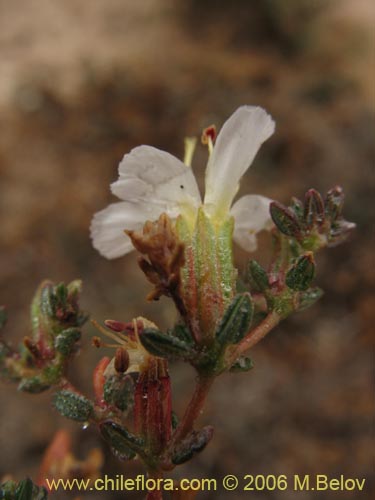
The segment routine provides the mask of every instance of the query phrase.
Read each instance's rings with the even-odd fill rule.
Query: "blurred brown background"
[[[88,228],[92,215],[113,200],[108,184],[116,178],[117,166],[123,154],[138,144],[149,144],[182,156],[184,136],[196,134],[213,122],[219,126],[241,103],[263,105],[277,121],[276,134],[265,144],[241,186],[241,192],[259,193],[286,203],[292,195],[300,196],[311,186],[323,191],[339,183],[347,193],[345,215],[359,226],[351,242],[318,256],[318,282],[327,293],[315,307],[288,320],[252,352],[256,370],[247,375],[224,376],[217,382],[200,422],[216,425],[214,442],[197,458],[177,472],[183,477],[221,477],[226,474],[327,474],[332,476],[367,477],[365,493],[252,492],[251,498],[316,500],[334,498],[373,498],[374,365],[373,332],[375,301],[370,289],[374,281],[371,212],[373,208],[374,58],[374,6],[370,0],[216,0],[145,0],[137,3],[130,0],[17,0],[0,0],[0,228],[0,302],[7,305],[10,318],[5,334],[16,344],[28,331],[28,305],[34,290],[42,279],[63,280],[84,279],[83,305],[98,322],[110,317],[126,321],[141,313],[165,327],[176,318],[168,300],[149,305],[143,300],[150,287],[136,267],[136,254],[108,262],[91,247]],[[65,426],[75,431],[77,455],[83,458],[92,445],[106,448],[92,429],[81,430],[50,409],[50,395],[33,396],[17,393],[12,385],[1,384],[0,425],[0,477],[10,472],[18,479],[35,474],[44,450],[57,428]],[[102,354],[89,346],[93,328],[87,326],[81,356],[75,360],[71,378],[84,390],[90,393],[90,371]],[[172,368],[175,383],[175,408],[181,411],[191,392],[194,374],[178,364]],[[141,470],[134,464],[119,466],[109,458],[104,472],[134,475]],[[246,499],[246,493],[218,491],[200,498]],[[194,162],[195,171],[202,181],[207,152],[200,148]],[[247,255],[237,251],[239,269],[243,269]],[[110,494],[107,498],[124,498],[124,494]],[[83,497],[105,499],[105,494]]]

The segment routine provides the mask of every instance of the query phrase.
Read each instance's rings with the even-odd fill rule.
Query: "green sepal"
[[[235,373],[246,372],[250,370],[254,367],[254,364],[252,360],[248,357],[240,357],[231,367],[229,371],[232,373]]]
[[[134,400],[134,384],[133,380],[131,376],[122,374],[118,374],[107,377],[104,386],[104,399],[107,403],[116,407],[123,412],[127,412],[132,408]]]
[[[132,434],[123,427],[111,421],[107,421],[100,424],[100,431],[105,440],[109,443],[114,454],[121,460],[130,460],[136,456],[136,450],[141,450],[144,445],[144,441],[140,438]]]
[[[54,398],[53,403],[58,412],[62,415],[70,419],[77,421],[83,422],[89,420],[93,413],[93,405],[90,400],[83,396],[77,393],[67,390],[61,390],[55,394]]]
[[[63,356],[67,356],[73,352],[76,348],[76,344],[81,337],[81,331],[77,328],[72,328],[63,329],[62,332],[56,336],[55,341],[55,346],[56,350],[62,354]]]
[[[248,274],[249,280],[251,284],[256,290],[262,292],[270,288],[269,281],[267,273],[259,263],[255,260],[251,260],[248,264]]]
[[[303,291],[308,289],[312,282],[314,278],[315,274],[315,263],[313,258],[313,254],[309,252],[299,258],[293,266],[288,272],[286,276],[286,283],[289,288],[296,291]]]
[[[142,344],[145,349],[154,356],[167,358],[172,357],[191,358],[195,354],[188,343],[184,341],[155,329],[149,328],[143,330],[139,337]]]
[[[213,426],[207,426],[199,431],[193,431],[183,440],[179,444],[174,450],[171,459],[173,464],[178,465],[186,462],[192,458],[196,454],[203,450],[208,443],[211,439],[213,435]]]
[[[37,376],[33,376],[35,377],[27,378],[22,378],[19,384],[17,389],[20,391],[34,394],[38,394],[43,392],[49,389],[50,385],[44,380],[41,377]]]
[[[220,345],[224,345],[235,344],[239,342],[249,330],[252,321],[254,309],[253,303],[249,293],[245,293],[236,295],[232,302],[227,308],[219,325],[216,331],[216,339]]]

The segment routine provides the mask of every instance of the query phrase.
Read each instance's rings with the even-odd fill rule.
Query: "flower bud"
[[[340,219],[334,222],[333,221],[328,238],[328,247],[334,247],[346,241],[351,235],[357,224],[342,219]]]
[[[306,224],[308,228],[312,228],[317,223],[319,227],[323,224],[325,217],[324,208],[324,204],[321,195],[315,189],[311,189],[306,192],[305,198],[304,211],[304,217]]]
[[[286,276],[286,282],[287,286],[293,290],[300,291],[308,290],[309,287],[314,277],[315,273],[315,264],[312,252],[308,252],[299,258],[296,263],[288,272]]]
[[[340,216],[342,212],[344,201],[344,194],[343,189],[339,186],[335,186],[334,188],[330,189],[327,193],[325,201],[325,207],[326,215],[330,217],[332,221],[336,220]]]
[[[270,205],[270,214],[273,221],[280,232],[288,236],[293,237],[299,239],[301,235],[301,228],[297,218],[295,214],[291,210],[280,203],[274,200]]]

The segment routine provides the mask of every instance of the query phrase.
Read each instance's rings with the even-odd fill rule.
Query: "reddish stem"
[[[171,446],[174,446],[177,442],[185,437],[193,429],[195,421],[198,417],[204,405],[208,393],[214,381],[214,377],[203,377],[199,376],[195,390],[191,400],[180,423],[177,428],[172,438]]]
[[[272,311],[267,316],[260,324],[246,335],[242,340],[235,348],[229,352],[226,360],[229,367],[242,355],[248,350],[256,344],[263,338],[280,322],[281,318],[276,312]]]

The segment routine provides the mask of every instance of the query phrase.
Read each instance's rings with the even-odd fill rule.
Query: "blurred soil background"
[[[347,193],[345,215],[359,226],[352,241],[318,256],[318,284],[327,292],[316,306],[287,320],[252,352],[256,369],[248,375],[223,376],[214,387],[200,424],[213,423],[216,429],[213,443],[198,457],[177,472],[181,477],[220,477],[226,474],[322,474],[366,478],[365,493],[307,492],[252,492],[251,498],[311,500],[373,498],[374,364],[374,297],[371,293],[375,273],[371,215],[373,207],[374,127],[374,4],[369,0],[215,0],[145,0],[137,3],[130,0],[0,0],[0,264],[0,302],[8,306],[7,337],[17,344],[29,330],[28,306],[35,288],[44,277],[58,282],[81,278],[84,283],[83,306],[100,322],[109,317],[125,321],[142,314],[166,327],[176,319],[171,303],[164,299],[153,305],[143,300],[150,288],[137,266],[135,254],[107,262],[92,249],[88,229],[92,215],[113,200],[108,184],[116,178],[118,164],[123,154],[139,144],[150,144],[182,157],[185,135],[199,135],[203,127],[215,122],[218,128],[241,103],[263,105],[276,120],[277,131],[261,150],[241,186],[241,193],[259,193],[286,203],[293,195],[301,197],[310,186],[324,191],[339,183]],[[15,387],[2,383],[0,411],[0,477],[10,473],[17,479],[36,474],[43,452],[57,429],[63,425],[74,433],[77,455],[83,459],[92,447],[106,448],[92,429],[83,430],[60,417],[50,406],[50,395],[32,396],[16,392]],[[94,328],[87,325],[80,355],[72,365],[72,378],[81,389],[91,394],[90,372],[103,353],[90,346]],[[177,364],[173,368],[176,410],[181,412],[189,397],[195,374]],[[104,473],[134,475],[142,470],[135,464],[119,465],[108,456]],[[194,168],[202,184],[207,153],[202,146],[194,158]],[[245,492],[201,493],[201,498],[236,499],[248,497]],[[124,493],[90,494],[81,498],[124,498]],[[236,249],[239,268],[243,269],[248,256]],[[255,257],[264,262],[265,236]]]

